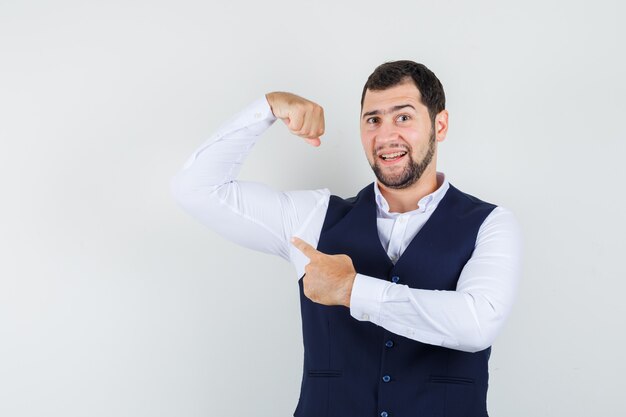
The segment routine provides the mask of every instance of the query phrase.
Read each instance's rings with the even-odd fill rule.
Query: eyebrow
[[[410,104],[400,104],[402,105],[397,105],[392,107],[386,111],[382,112],[379,110],[375,110],[364,113],[362,117],[363,118],[374,115],[391,113],[399,110],[403,108],[408,107],[413,108],[411,109],[416,110],[414,106]]]

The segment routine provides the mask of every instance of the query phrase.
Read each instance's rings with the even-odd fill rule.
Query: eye
[[[410,116],[405,114],[398,116],[397,120],[402,122],[407,121],[410,119]]]
[[[378,117],[371,117],[367,119],[366,118],[366,123],[371,124],[377,123],[378,121]]]

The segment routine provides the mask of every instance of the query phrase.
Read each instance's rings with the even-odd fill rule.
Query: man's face
[[[364,99],[360,125],[362,144],[369,162],[380,183],[389,188],[400,189],[406,188],[416,183],[431,163],[436,154],[436,141],[440,140],[430,119],[427,107],[421,101],[421,94],[412,81],[407,81],[385,90],[377,91],[367,90]]]

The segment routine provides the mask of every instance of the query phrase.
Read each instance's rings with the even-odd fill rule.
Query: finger
[[[318,106],[313,110],[312,119],[312,124],[310,127],[310,137],[317,138],[321,137],[324,133],[325,129],[325,122],[323,108]]]
[[[324,123],[323,114],[321,108],[317,107],[309,110],[305,113],[304,120],[303,124],[301,128],[298,132],[298,135],[305,138],[319,138],[323,133],[324,127]]]
[[[321,145],[321,141],[320,138],[304,138],[306,142],[313,146],[317,147]]]
[[[303,138],[310,138],[314,136],[311,133],[312,123],[313,125],[312,114],[308,113],[304,115],[302,124],[300,128],[295,132],[294,133]]]
[[[297,135],[301,137],[302,137],[307,143],[313,146],[317,147],[321,145],[321,140],[320,136],[321,136],[319,129],[315,130],[311,129],[308,134],[301,133]]]
[[[315,112],[314,121],[310,129],[309,138],[309,143],[314,146],[320,146],[321,142],[321,137],[325,131],[325,122],[323,110],[320,106]]]
[[[303,112],[295,111],[289,114],[289,122],[288,126],[289,130],[295,134],[297,134],[301,130],[305,120],[304,121],[304,116]]]
[[[320,253],[319,251],[318,251],[312,246],[303,240],[299,238],[294,236],[293,238],[292,236],[292,242],[294,246],[298,249],[306,256],[310,259]]]

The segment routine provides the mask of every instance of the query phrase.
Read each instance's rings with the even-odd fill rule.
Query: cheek
[[[373,141],[371,137],[370,138],[367,134],[363,135],[362,133],[361,137],[361,141],[363,149],[367,157],[367,158],[371,160],[371,156],[373,151]]]
[[[408,130],[405,132],[403,132],[403,136],[407,144],[408,144],[415,150],[428,144],[429,132],[424,132],[418,131],[414,130]]]

